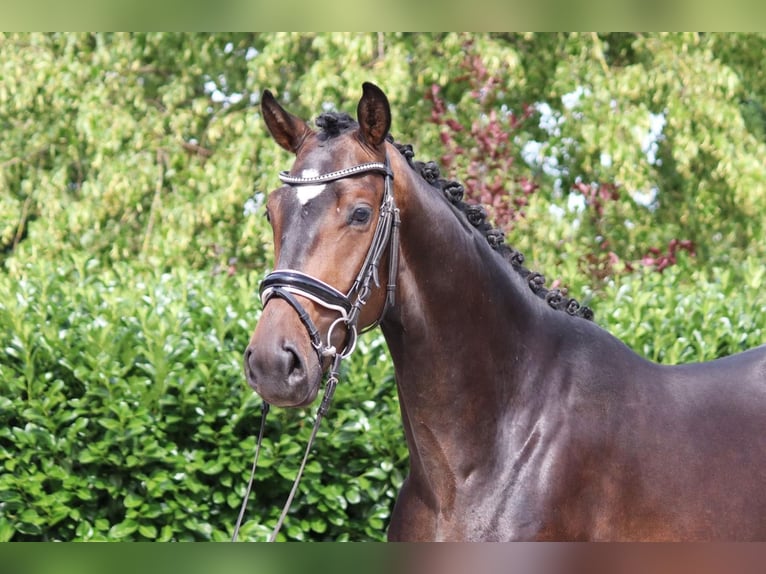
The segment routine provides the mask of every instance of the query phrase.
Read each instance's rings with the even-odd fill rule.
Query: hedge
[[[94,259],[74,258],[54,264],[30,265],[17,277],[0,277],[0,540],[228,540],[244,493],[260,415],[259,400],[245,383],[241,358],[261,307],[255,294],[260,276],[255,271],[236,274],[181,270],[162,272],[125,265],[104,267]],[[298,494],[280,538],[294,540],[383,540],[395,495],[406,471],[407,452],[402,432],[391,362],[379,331],[364,336],[344,371],[329,418],[324,422]],[[706,360],[763,343],[766,326],[766,305],[760,290],[766,271],[757,261],[748,260],[740,270],[745,282],[732,282],[730,270],[719,270],[711,277],[684,264],[660,274],[648,272],[627,276],[608,284],[595,303],[598,321],[646,357],[665,362]],[[266,540],[286,498],[313,423],[314,409],[271,409],[254,489],[240,536],[242,540]]]

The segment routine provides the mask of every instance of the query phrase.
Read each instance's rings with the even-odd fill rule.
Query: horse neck
[[[454,212],[454,208],[398,157],[396,167],[396,200],[401,212],[400,271],[398,275],[397,305],[382,325],[395,367],[400,403],[413,466],[422,465],[425,475],[454,464],[471,467],[470,453],[486,452],[486,448],[470,449],[471,443],[485,447],[495,437],[497,418],[502,417],[515,392],[513,375],[526,351],[530,330],[539,312],[521,278],[488,244],[484,237]],[[461,472],[453,467],[448,472]]]

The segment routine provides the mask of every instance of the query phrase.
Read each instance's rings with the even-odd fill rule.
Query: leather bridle
[[[332,332],[337,324],[343,323],[346,327],[348,334],[342,355],[347,356],[353,351],[357,337],[357,323],[361,309],[366,303],[371,290],[370,283],[380,286],[378,266],[386,249],[391,242],[388,282],[384,306],[379,317],[368,329],[374,328],[382,319],[386,312],[395,302],[396,276],[398,264],[398,238],[399,214],[394,202],[392,186],[393,175],[387,155],[385,163],[375,162],[362,164],[321,175],[310,177],[293,176],[281,171],[279,177],[282,182],[294,186],[327,183],[365,173],[383,173],[385,180],[377,227],[363,264],[349,291],[345,294],[327,283],[297,270],[276,270],[268,274],[259,287],[263,307],[274,297],[283,299],[294,308],[307,330],[313,346],[321,363],[325,357],[334,357],[338,352],[331,343]],[[331,324],[324,344],[316,327],[306,311],[292,295],[299,295],[341,315]]]
[[[362,307],[366,304],[372,289],[371,284],[380,287],[379,266],[387,247],[389,251],[389,263],[385,302],[379,318],[364,330],[373,329],[382,321],[386,313],[395,303],[396,279],[398,268],[400,221],[393,194],[393,175],[387,154],[384,163],[376,162],[366,163],[316,176],[308,177],[293,176],[284,171],[278,174],[283,183],[294,186],[328,183],[366,173],[379,173],[384,175],[384,189],[376,228],[363,264],[348,292],[344,293],[323,281],[297,270],[287,269],[275,270],[266,276],[259,287],[263,308],[274,298],[281,298],[294,309],[306,329],[320,364],[329,357],[331,364],[323,396],[303,459],[289,496],[269,541],[275,540],[294,497],[321,420],[327,414],[338,380],[341,361],[353,352],[358,337],[357,324]],[[331,324],[323,342],[320,332],[296,296],[305,298],[339,315]],[[265,400],[262,404],[261,423],[252,470],[232,540],[236,541],[253,483],[269,405]],[[331,342],[334,329],[342,323],[347,332],[342,351],[338,352]]]

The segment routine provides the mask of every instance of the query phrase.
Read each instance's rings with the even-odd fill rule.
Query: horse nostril
[[[256,379],[255,374],[255,367],[254,362],[252,359],[253,353],[253,349],[248,346],[244,354],[244,365],[246,378],[249,384],[254,385]]]
[[[298,382],[305,377],[305,371],[303,362],[295,349],[292,345],[286,344],[282,347],[285,354],[285,362],[287,379],[291,382]]]

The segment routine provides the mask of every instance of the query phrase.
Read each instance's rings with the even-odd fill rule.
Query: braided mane
[[[593,320],[593,311],[588,306],[582,305],[575,299],[567,296],[566,291],[557,288],[549,289],[545,287],[545,277],[541,274],[527,269],[523,264],[525,259],[523,254],[505,242],[505,234],[500,229],[494,228],[487,222],[488,215],[486,210],[480,205],[469,204],[463,201],[464,186],[456,180],[441,179],[438,165],[432,161],[426,162],[414,161],[413,145],[397,143],[389,134],[388,141],[394,145],[411,166],[426,182],[443,193],[446,199],[464,215],[470,224],[483,234],[491,247],[500,254],[525,281],[533,293],[543,300],[553,309],[564,311],[570,315],[581,317],[587,320]],[[315,124],[322,130],[318,136],[322,139],[329,139],[356,128],[359,124],[346,113],[329,112],[317,117]]]

